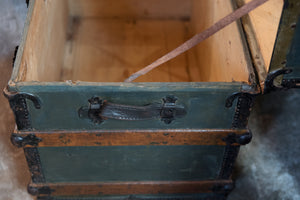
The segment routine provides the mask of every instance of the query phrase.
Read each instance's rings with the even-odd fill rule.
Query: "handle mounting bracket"
[[[165,124],[169,124],[177,118],[182,117],[186,115],[186,111],[183,105],[176,105],[177,97],[170,95],[162,99],[162,103],[155,103],[143,106],[139,106],[125,105],[110,103],[97,97],[93,97],[88,100],[90,106],[85,106],[80,108],[78,112],[80,118],[89,118],[93,123],[98,124],[102,123],[105,119],[112,119],[132,121],[147,120],[151,119],[160,118]]]

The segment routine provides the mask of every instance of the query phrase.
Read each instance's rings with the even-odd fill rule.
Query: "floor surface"
[[[250,119],[249,126],[253,133],[253,140],[249,145],[242,147],[239,155],[235,170],[236,188],[229,197],[229,200],[300,200],[300,157],[298,156],[300,151],[300,109],[299,105],[300,99],[300,90],[291,90],[269,94],[258,98]],[[6,99],[0,94],[0,183],[0,200],[29,200],[34,199],[26,192],[26,186],[29,181],[29,175],[23,154],[23,151],[12,146],[10,142],[10,135],[14,127],[14,119]],[[0,89],[5,87],[10,76],[12,68],[12,60],[15,46],[18,45],[22,31],[26,12],[25,0],[0,0]]]

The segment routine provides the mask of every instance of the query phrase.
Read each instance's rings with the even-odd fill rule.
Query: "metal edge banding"
[[[218,179],[227,179],[231,177],[235,161],[237,157],[239,152],[240,146],[231,146],[229,145],[225,147],[224,156],[224,157],[221,169],[219,173]]]
[[[254,104],[254,101],[257,95],[258,94],[253,94],[241,93],[241,94],[237,99],[236,109],[234,117],[232,124],[232,128],[235,129],[246,128],[248,123],[248,119],[250,115],[250,112]],[[240,146],[233,146],[229,144],[225,148],[222,166],[218,177],[220,179],[227,179],[231,177],[233,170],[234,164],[238,155],[240,148]],[[250,133],[248,142],[249,141],[250,142],[252,137],[251,133]]]
[[[33,183],[43,183],[45,182],[45,178],[42,169],[38,148],[34,147],[26,147],[25,149],[24,147],[24,152],[27,162],[28,167],[31,174],[31,178]]]
[[[32,183],[28,185],[28,192],[33,195],[40,196],[67,196],[90,195],[136,195],[140,194],[144,195],[149,194],[194,194],[207,193],[224,194],[228,194],[233,188],[233,184],[232,180],[210,180],[208,181],[152,181],[122,182],[108,182],[86,183],[60,183],[38,184]]]
[[[248,122],[248,118],[250,114],[251,104],[252,104],[251,99],[246,97],[240,96],[237,100],[236,110],[232,124],[232,128],[239,128],[241,127],[246,128]],[[232,173],[234,164],[236,160],[237,156],[239,152],[240,146],[233,146],[229,144],[228,144],[225,149],[224,151],[224,155],[221,169],[220,170],[218,177],[218,179],[229,179]]]
[[[220,129],[212,130],[208,129],[192,130],[185,130],[175,129],[173,130],[146,130],[130,131],[126,130],[122,131],[75,131],[71,132],[67,131],[41,132],[33,131],[35,132],[28,131],[24,132],[20,131],[15,131],[14,136],[20,138],[34,138],[38,143],[33,142],[21,143],[26,147],[30,147],[33,145],[37,147],[46,147],[81,146],[130,146],[153,145],[151,146],[160,145],[170,145],[168,146],[177,145],[221,145],[225,146],[229,143],[225,140],[228,136],[241,137],[249,134],[249,130],[245,129],[239,129],[235,130],[231,129]],[[238,139],[232,141],[230,145],[234,146],[239,145]]]
[[[8,88],[5,88],[3,91],[4,96],[8,99],[10,106],[14,114],[15,118],[16,124],[19,130],[27,130],[31,129],[31,123],[27,105],[25,98],[21,95],[19,95],[16,93],[8,91]]]
[[[237,129],[246,128],[248,123],[248,119],[250,115],[250,112],[253,106],[255,98],[258,94],[239,93],[237,97],[236,111],[235,112],[234,118],[232,123],[232,127],[233,129]],[[218,179],[226,179],[230,178],[233,170],[234,164],[238,155],[240,147],[239,145],[235,146],[229,144],[229,142],[224,151],[224,155],[221,169],[220,170],[218,177]],[[249,142],[250,142],[252,137],[250,134],[250,138]],[[237,95],[232,95],[235,96]]]
[[[236,110],[232,124],[232,128],[237,128],[241,129],[246,128],[248,123],[248,119],[250,115],[250,112],[252,108],[254,102],[255,96],[245,96],[241,95],[243,96],[238,97],[237,103]]]
[[[30,100],[33,104],[36,109],[40,109],[41,107],[41,103],[40,99],[36,96],[30,93],[22,92],[16,92],[8,91],[10,90],[7,86],[3,91],[4,96],[8,99],[11,108],[14,114],[16,123],[19,130],[31,130],[32,128],[30,117],[30,113],[29,113],[26,99]]]

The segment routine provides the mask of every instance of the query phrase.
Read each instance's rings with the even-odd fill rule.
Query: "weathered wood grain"
[[[282,10],[284,2],[283,0],[269,0],[268,2],[255,10],[253,12],[249,13],[249,17],[253,27],[260,50],[262,54],[265,65],[266,72],[267,70],[268,72],[270,64],[274,46],[276,40],[277,32],[280,20]],[[246,3],[250,2],[250,0],[239,0],[239,3],[243,1]]]
[[[247,130],[239,130],[223,129],[217,130],[201,129],[199,130],[175,129],[173,130],[150,130],[130,131],[126,130],[120,131],[62,131],[36,132],[27,132],[15,131],[15,133],[23,137],[30,135],[34,135],[42,140],[38,144],[39,147],[68,146],[132,146],[155,145],[228,145],[223,139],[231,133],[234,133],[238,135],[247,133]],[[29,147],[33,145],[25,145]]]
[[[117,195],[140,194],[186,194],[205,193],[209,193],[214,191],[222,193],[226,192],[226,189],[223,189],[224,186],[232,186],[232,180],[219,180],[217,181],[172,181],[174,182],[166,181],[161,181],[157,182],[153,181],[149,182],[102,182],[90,184],[80,183],[71,183],[49,184],[29,184],[29,192],[35,195],[45,195],[50,194],[54,196],[83,195]]]
[[[220,18],[232,11],[230,1],[190,1],[168,0],[158,3],[159,0],[144,1],[130,0],[118,0],[113,2],[100,0],[86,0],[66,1],[52,0],[47,3],[43,1],[32,1],[24,36],[19,55],[17,56],[16,69],[13,76],[13,81],[55,81],[74,80],[105,82],[121,82],[131,74],[181,44],[191,36],[212,24],[211,19],[215,20]],[[144,78],[139,78],[137,82],[191,82],[208,81],[229,82],[233,81],[247,82],[250,72],[247,67],[249,64],[246,51],[240,38],[239,30],[233,25],[223,33],[198,48],[193,49],[170,62],[165,64],[165,69],[157,69]],[[74,30],[72,25],[76,21]]]

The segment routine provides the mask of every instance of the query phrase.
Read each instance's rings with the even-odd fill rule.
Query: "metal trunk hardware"
[[[86,118],[86,117],[90,118],[93,122],[98,124],[102,122],[103,120],[108,119],[126,120],[130,121],[145,120],[156,118],[159,118],[167,124],[169,124],[177,118],[180,118],[187,114],[184,106],[176,105],[177,98],[173,96],[168,96],[165,98],[163,98],[163,103],[161,104],[157,103],[144,106],[136,106],[124,105],[109,103],[106,101],[102,100],[98,97],[94,97],[88,100],[90,106],[86,107],[81,107],[78,112],[81,118]]]
[[[15,134],[13,133],[11,137],[11,140],[12,144],[20,148],[21,147],[25,147],[27,145],[34,146],[38,146],[38,143],[42,141],[42,139],[37,137],[33,134],[30,134],[24,137],[20,136],[22,135]]]
[[[293,70],[288,68],[281,68],[283,69],[274,70],[273,72],[269,73],[265,82],[265,89],[264,93],[268,93],[274,91],[281,90],[285,90],[293,88],[300,88],[300,79],[284,79],[282,80],[280,85],[275,85],[274,83],[275,79],[280,78],[279,76],[281,76],[285,74],[289,74],[293,72]]]
[[[40,109],[41,107],[41,103],[39,99],[34,95],[29,93],[23,92],[9,92],[7,88],[5,88],[3,92],[5,97],[7,98],[10,104],[10,106],[14,113],[16,122],[17,125],[19,130],[22,130],[31,129],[30,115],[28,111],[27,106],[26,99],[28,99],[32,101],[36,109]]]

